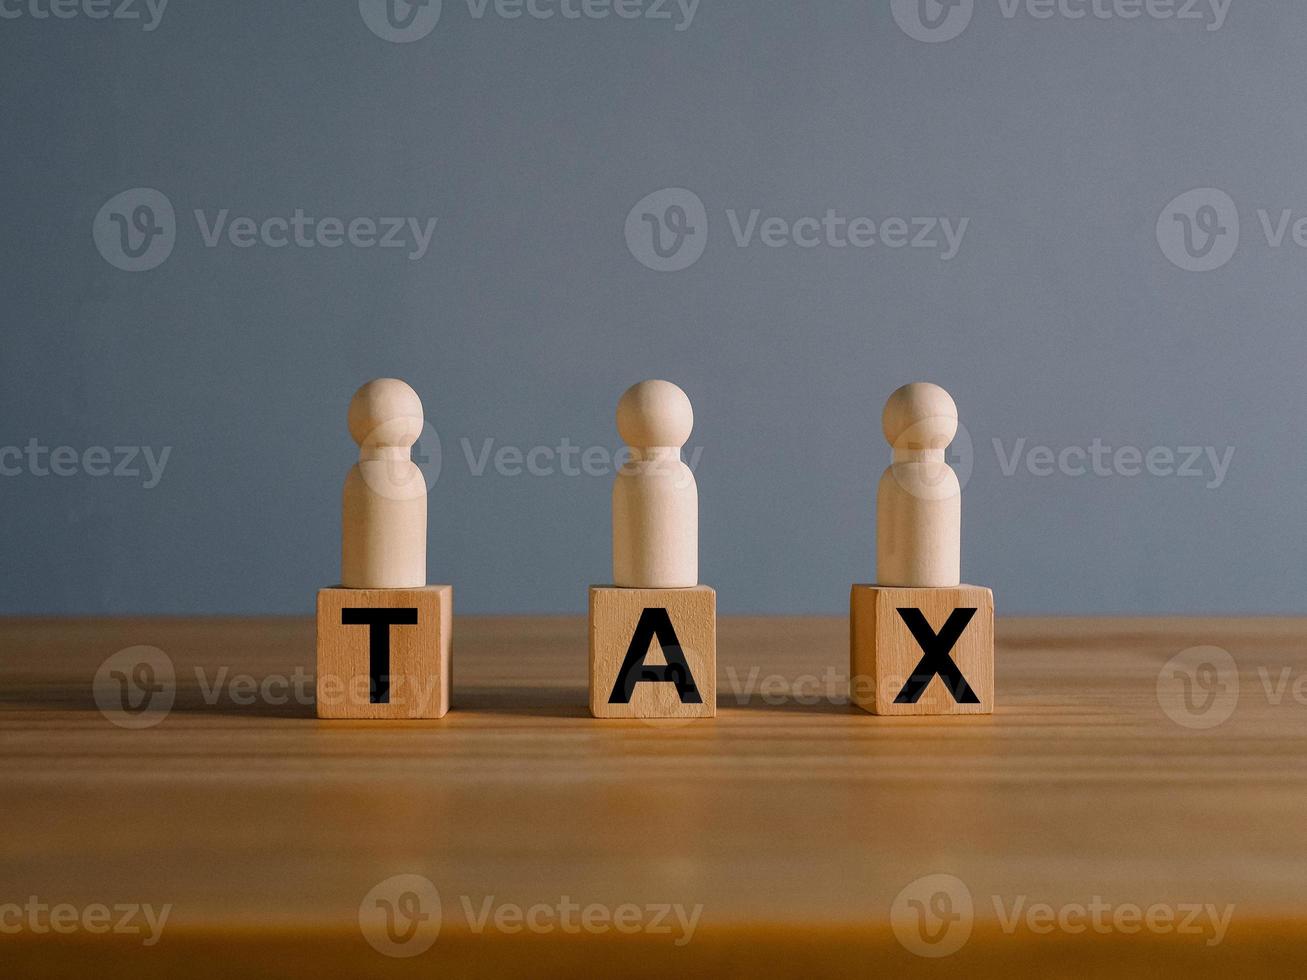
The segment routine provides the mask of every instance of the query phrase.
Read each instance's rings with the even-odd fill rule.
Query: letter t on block
[[[451,681],[452,611],[452,587],[445,585],[408,589],[360,589],[332,588],[319,590],[317,608],[317,708],[320,719],[437,719],[448,712]]]

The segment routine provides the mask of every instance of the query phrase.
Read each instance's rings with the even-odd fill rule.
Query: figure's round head
[[[352,438],[361,446],[410,447],[421,435],[424,417],[422,403],[416,392],[404,381],[390,378],[372,380],[359,388],[351,400],[348,413],[348,425]]]
[[[622,395],[617,406],[616,419],[619,433],[626,444],[635,447],[681,447],[688,440],[693,428],[694,417],[691,402],[683,390],[673,383],[661,380],[650,380],[635,384]]]
[[[953,441],[958,428],[958,414],[956,404],[947,391],[935,384],[919,382],[905,385],[896,390],[887,401],[882,418],[883,433],[888,442],[896,449],[911,450],[943,450]]]

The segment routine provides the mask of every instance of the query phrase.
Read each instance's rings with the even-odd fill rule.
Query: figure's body
[[[690,588],[698,585],[698,500],[694,474],[681,459],[681,449],[693,429],[693,411],[689,399],[679,387],[666,381],[646,381],[629,388],[618,403],[617,418],[618,431],[631,450],[631,459],[617,474],[612,497],[613,537],[613,585],[625,588]]]
[[[944,453],[956,434],[958,422],[956,405],[945,390],[933,384],[917,383],[898,388],[887,402],[882,419],[884,436],[894,448],[893,462],[880,479],[877,503],[877,584],[886,586],[953,588],[960,584],[960,559],[961,489],[956,475],[946,461]]]
[[[349,430],[360,447],[359,459],[346,478],[343,496],[341,585],[359,589],[418,588],[426,585],[426,551],[427,489],[422,472],[410,457],[410,448],[422,434],[423,410],[419,397],[405,382],[394,379],[379,379],[362,386],[354,396],[349,407]]]

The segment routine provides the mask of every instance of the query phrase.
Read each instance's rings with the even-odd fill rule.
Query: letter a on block
[[[682,704],[702,704],[702,699],[666,608],[645,608],[639,619],[609,699],[609,704],[629,704],[637,683],[644,682],[673,683]],[[652,643],[656,637],[667,662],[665,666],[651,666],[644,663]]]
[[[612,499],[613,585],[590,588],[589,700],[591,713],[598,719],[712,718],[716,711],[716,592],[698,582],[698,494],[693,473],[682,459],[682,449],[693,429],[694,411],[685,391],[668,381],[652,380],[633,385],[619,399],[616,416],[618,431],[632,454],[615,479]],[[667,663],[652,666],[645,663],[656,639]]]
[[[715,717],[716,710],[716,594],[710,587],[641,589],[598,586],[590,589],[589,697],[591,713],[598,719],[675,719]],[[654,649],[655,642],[663,655],[660,659]]]

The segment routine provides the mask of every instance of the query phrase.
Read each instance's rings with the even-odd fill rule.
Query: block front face
[[[681,589],[632,589],[596,586],[590,589],[589,648],[590,707],[595,718],[708,718],[716,715],[716,627],[715,590],[705,586]]]
[[[417,589],[322,589],[317,595],[317,715],[325,719],[436,719],[448,712],[452,669],[452,587],[430,586]]]
[[[875,714],[900,715],[988,714],[993,711],[994,696],[993,595],[988,588],[964,585],[953,588],[884,588],[871,585],[854,585],[851,594],[851,698],[857,705]]]

